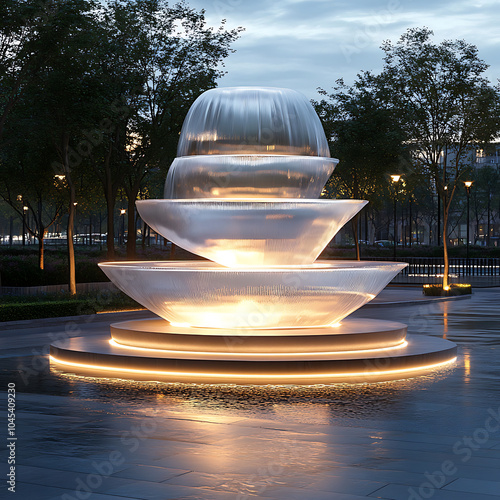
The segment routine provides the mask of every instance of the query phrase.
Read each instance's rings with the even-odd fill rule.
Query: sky
[[[330,91],[337,79],[342,78],[350,85],[361,70],[379,72],[383,65],[383,53],[380,46],[383,41],[390,40],[395,43],[409,27],[427,27],[434,31],[434,41],[438,43],[445,39],[462,39],[478,47],[480,56],[490,67],[485,75],[495,84],[500,76],[500,10],[498,0],[309,0],[186,0],[196,10],[205,9],[208,25],[219,26],[221,19],[227,19],[227,28],[245,27],[242,37],[231,46],[237,51],[226,59],[225,66],[228,73],[219,82],[220,87],[253,85],[260,86],[285,87],[300,91],[310,99],[318,99],[317,87]]]

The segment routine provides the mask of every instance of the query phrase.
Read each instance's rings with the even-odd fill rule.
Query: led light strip
[[[220,373],[188,372],[161,371],[155,370],[149,370],[103,366],[65,361],[59,360],[50,354],[50,361],[61,365],[101,370],[124,373],[131,373],[170,376],[185,376],[189,377],[196,376],[209,377],[223,379],[232,379],[240,377],[248,379],[262,379],[285,380],[293,379],[299,377],[310,379],[317,379],[366,376],[381,375],[386,375],[416,372],[440,367],[456,361],[456,356],[447,360],[437,363],[408,368],[390,370],[336,373],[328,373],[306,374],[301,373],[289,374],[262,374],[230,373],[226,374]]]
[[[192,351],[170,350],[130,346],[125,344],[121,344],[110,338],[109,342],[111,346],[126,349],[160,353],[173,354],[186,354],[207,355],[211,356],[216,355],[240,357],[243,356],[302,356],[306,355],[309,356],[336,355],[347,354],[370,353],[400,349],[407,346],[409,344],[405,339],[395,346],[360,350],[338,351],[304,352],[280,353],[250,353],[242,352],[238,353],[209,351]]]

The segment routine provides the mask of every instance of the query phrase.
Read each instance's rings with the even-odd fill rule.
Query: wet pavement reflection
[[[73,376],[50,368],[43,351],[62,324],[55,320],[35,325],[12,325],[2,333],[1,376],[3,389],[10,382],[16,382],[19,442],[18,498],[63,498],[64,493],[78,499],[77,491],[97,500],[175,498],[280,498],[347,499],[366,498],[411,499],[412,492],[424,499],[430,475],[451,460],[453,473],[441,472],[431,484],[432,498],[481,500],[500,498],[497,472],[500,466],[500,427],[494,431],[500,404],[500,370],[498,361],[500,338],[500,289],[480,289],[470,299],[394,306],[382,305],[362,309],[352,316],[406,322],[411,335],[441,336],[460,345],[457,364],[417,378],[373,384],[257,387],[150,383]],[[90,335],[105,327],[109,319],[102,317],[79,325],[79,335]]]

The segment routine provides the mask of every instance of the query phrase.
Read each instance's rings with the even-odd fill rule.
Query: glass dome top
[[[248,154],[292,155],[330,157],[327,140],[320,121],[314,109],[305,96],[291,89],[252,87],[213,88],[202,94],[192,105],[183,124],[177,152],[177,157],[196,155],[225,155]]]

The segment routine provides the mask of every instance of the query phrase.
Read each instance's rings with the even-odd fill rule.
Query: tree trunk
[[[115,256],[114,237],[114,214],[115,198],[113,195],[113,191],[110,184],[112,183],[108,182],[106,192],[107,216],[107,260],[114,260]]]
[[[37,216],[38,222],[37,220],[38,229],[39,237],[38,235],[39,245],[39,267],[42,271],[44,268],[44,235],[45,229],[42,222],[42,201],[40,198],[38,201],[38,211]]]
[[[448,289],[449,285],[449,269],[448,244],[447,238],[448,218],[448,213],[449,207],[444,204],[443,211],[443,230],[442,235],[443,251],[444,261],[443,284],[443,289]]]
[[[38,238],[38,243],[39,263],[39,267],[42,271],[44,268],[44,235],[42,232]]]
[[[145,248],[146,238],[146,224],[143,220],[142,223],[142,232],[141,237],[142,235],[141,244],[142,250],[144,253]]]
[[[359,214],[356,215],[356,216],[351,219],[351,222],[354,239],[355,244],[356,256],[356,260],[360,261],[360,251],[358,235],[358,224]]]
[[[127,259],[132,260],[136,259],[136,235],[137,237],[135,214],[135,199],[136,201],[138,190],[134,193],[130,193],[128,197],[128,222],[127,253]]]
[[[70,188],[69,212],[67,228],[67,245],[68,253],[69,275],[69,292],[71,296],[76,295],[76,273],[75,260],[73,236],[74,236],[74,227],[75,205],[75,190],[73,184],[69,180]]]
[[[491,205],[490,207],[491,194],[492,193],[488,192],[487,212],[487,227],[486,244],[489,248],[490,244],[490,239],[491,225],[490,221],[491,217]]]

